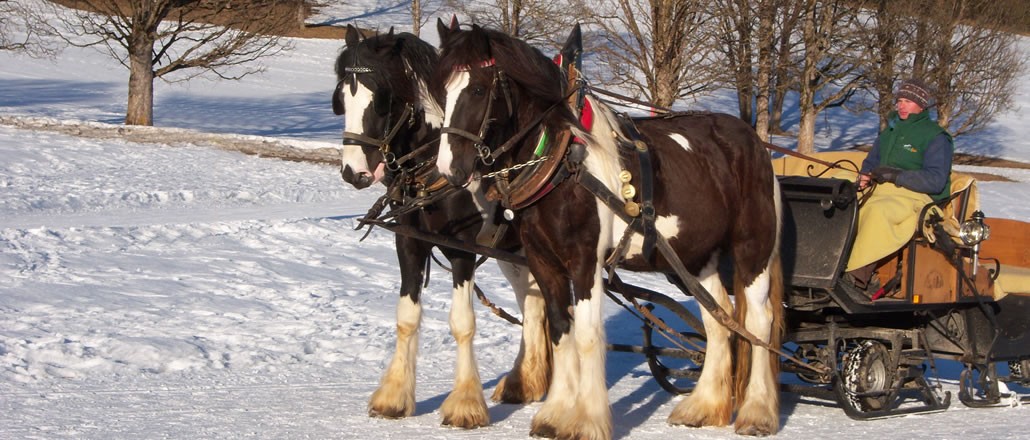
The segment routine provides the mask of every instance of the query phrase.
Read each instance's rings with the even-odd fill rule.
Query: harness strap
[[[396,124],[392,126],[390,131],[381,139],[375,139],[363,134],[344,131],[343,136],[343,143],[347,145],[347,140],[357,141],[360,144],[364,144],[377,147],[384,154],[384,160],[391,169],[397,169],[396,158],[390,153],[391,143],[394,138],[405,125],[405,121],[410,126],[414,122],[410,117],[413,115],[412,104],[406,104]]]
[[[656,214],[653,201],[654,185],[653,177],[654,177],[652,161],[647,144],[643,141],[642,136],[630,118],[623,116],[618,118],[621,130],[629,139],[638,159],[638,171],[640,191],[640,212],[644,239],[642,251],[644,258],[650,260],[654,253],[657,232],[655,224],[656,220]]]

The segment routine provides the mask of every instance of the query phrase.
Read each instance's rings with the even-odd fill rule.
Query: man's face
[[[896,107],[899,117],[903,120],[907,119],[911,114],[917,114],[923,111],[923,108],[916,103],[908,99],[904,98],[899,98],[896,103]]]

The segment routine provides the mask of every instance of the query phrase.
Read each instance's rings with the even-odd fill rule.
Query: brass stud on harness
[[[624,183],[621,188],[621,194],[624,200],[629,200],[633,198],[636,194],[636,190],[634,186],[628,183]]]
[[[619,180],[623,183],[627,183],[631,182],[632,178],[632,173],[627,170],[622,170],[619,174]]]
[[[627,201],[624,206],[625,213],[631,217],[635,217],[639,216],[640,212],[640,206],[638,203],[631,201]]]

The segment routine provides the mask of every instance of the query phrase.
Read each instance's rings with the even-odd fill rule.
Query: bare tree
[[[55,31],[46,21],[39,7],[34,4],[20,0],[0,0],[0,50],[21,52],[36,57],[54,56],[60,48],[53,38]]]
[[[843,105],[859,88],[864,86],[866,65],[870,51],[869,45],[855,33],[863,32],[857,22],[861,14],[846,0],[804,0],[804,14],[802,20],[802,41],[804,52],[799,75],[799,106],[800,116],[797,151],[803,153],[813,153],[816,119],[819,113],[829,108]]]
[[[900,72],[907,69],[904,65],[907,59],[911,61],[913,28],[909,25],[913,20],[908,16],[913,12],[908,10],[904,3],[890,0],[867,0],[861,5],[874,13],[859,25],[865,30],[872,53],[869,59],[867,77],[870,88],[879,97],[874,109],[879,116],[881,129],[886,126],[888,113],[894,108],[894,100],[893,89],[899,78]]]
[[[770,106],[769,129],[770,134],[784,134],[782,119],[786,95],[789,91],[797,88],[798,81],[794,74],[795,51],[798,51],[799,44],[796,38],[793,38],[800,22],[804,8],[802,2],[798,0],[783,0],[784,5],[779,9],[779,15],[773,37],[777,40],[773,57],[773,73],[770,86],[772,97]]]
[[[544,45],[557,48],[577,21],[577,16],[568,12],[573,9],[569,0],[446,0],[446,4],[451,8],[467,15],[473,23],[499,30],[533,44]]]
[[[754,113],[752,105],[752,100],[756,93],[755,62],[755,48],[756,16],[755,3],[748,0],[717,0],[716,4],[719,12],[720,36],[721,47],[731,75],[728,82],[734,85],[736,91],[740,118],[749,122],[753,121]]]
[[[1016,81],[1026,69],[1027,55],[1020,50],[1018,36],[1003,30],[1003,24],[1011,20],[1014,5],[988,0],[924,0],[917,4],[923,12],[917,20],[911,74],[923,79],[936,88],[938,122],[956,136],[984,128],[995,115],[1012,107],[1012,93]],[[1021,10],[1025,14],[1028,8],[1024,2]]]
[[[628,88],[658,107],[670,107],[679,99],[711,90],[718,86],[718,80],[723,77],[719,55],[713,43],[715,20],[709,11],[710,1],[702,0],[605,0],[592,4],[593,12],[588,23],[598,28],[607,42],[596,49],[601,61],[606,62],[608,68],[600,79],[603,83]]]
[[[776,20],[779,11],[783,6],[784,0],[716,0],[722,31],[722,50],[733,74],[732,82],[736,89],[740,117],[746,121],[752,121],[760,138],[769,140],[770,109],[774,80],[774,65],[777,40],[774,36]]]
[[[153,125],[153,80],[158,77],[170,82],[183,81],[208,74],[224,79],[236,80],[265,69],[253,61],[275,54],[293,47],[278,35],[296,26],[297,1],[287,0],[69,0],[76,9],[59,8],[62,33],[68,43],[76,46],[101,48],[129,70],[128,99],[125,121],[126,125]]]

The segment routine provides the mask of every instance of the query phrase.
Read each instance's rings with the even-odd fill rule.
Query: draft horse
[[[657,240],[665,239],[688,273],[693,275],[727,313],[758,339],[776,348],[781,337],[783,288],[778,246],[781,217],[779,190],[768,156],[755,132],[744,121],[729,115],[698,113],[637,119],[627,126],[608,106],[587,93],[583,110],[593,116],[588,133],[565,100],[560,70],[536,49],[506,34],[474,25],[468,31],[438,24],[442,55],[433,80],[445,86],[447,98],[437,166],[453,184],[491,186],[501,194],[513,192],[508,186],[539,156],[542,138],[557,139],[564,130],[574,130],[585,145],[585,155],[566,154],[563,166],[572,171],[566,179],[550,184],[514,213],[513,224],[524,247],[529,266],[545,296],[551,341],[556,344],[551,390],[532,422],[531,435],[562,438],[609,439],[612,430],[605,375],[605,337],[602,324],[603,271],[613,250],[620,249],[622,269],[663,272],[679,283],[667,254],[646,250],[641,234],[623,235],[627,228],[652,214]],[[695,390],[671,412],[669,423],[689,426],[728,425],[736,409],[735,431],[743,435],[769,435],[779,430],[778,356],[738,338],[737,371],[733,372],[732,333],[706,310],[701,309],[707,341],[705,362]],[[612,195],[632,196],[642,211],[627,221],[585,187],[586,173],[605,186]],[[732,261],[735,308],[718,275],[720,254]],[[633,191],[623,193],[619,173],[631,170]],[[635,136],[641,141],[636,148],[619,147]],[[645,161],[636,149],[650,151]],[[626,236],[629,247],[616,246]]]
[[[381,181],[388,187],[389,204],[395,208],[424,192],[442,191],[445,182],[434,169],[442,117],[442,89],[430,87],[429,78],[439,58],[434,48],[410,33],[388,33],[362,38],[355,27],[348,25],[344,49],[335,64],[338,83],[332,95],[333,113],[345,116],[341,165],[342,179],[359,190]],[[401,276],[400,297],[397,308],[397,337],[394,355],[368,405],[370,416],[396,418],[413,415],[415,407],[415,370],[421,314],[420,294],[428,272],[433,244],[400,234],[396,235],[396,247]],[[474,254],[443,247],[439,249],[450,263],[453,276],[453,295],[449,323],[459,348],[453,390],[441,407],[444,425],[473,429],[490,423],[473,349],[475,322],[471,299],[476,262]],[[528,269],[499,261],[502,270],[515,290],[523,315],[523,340],[513,369],[499,384],[493,396],[495,400],[517,403],[541,400],[549,387],[551,351],[547,336],[543,300]],[[420,209],[398,215],[396,222],[473,243],[480,236],[491,236],[497,227],[491,216],[497,203],[486,201],[474,191],[463,190],[446,193]]]

